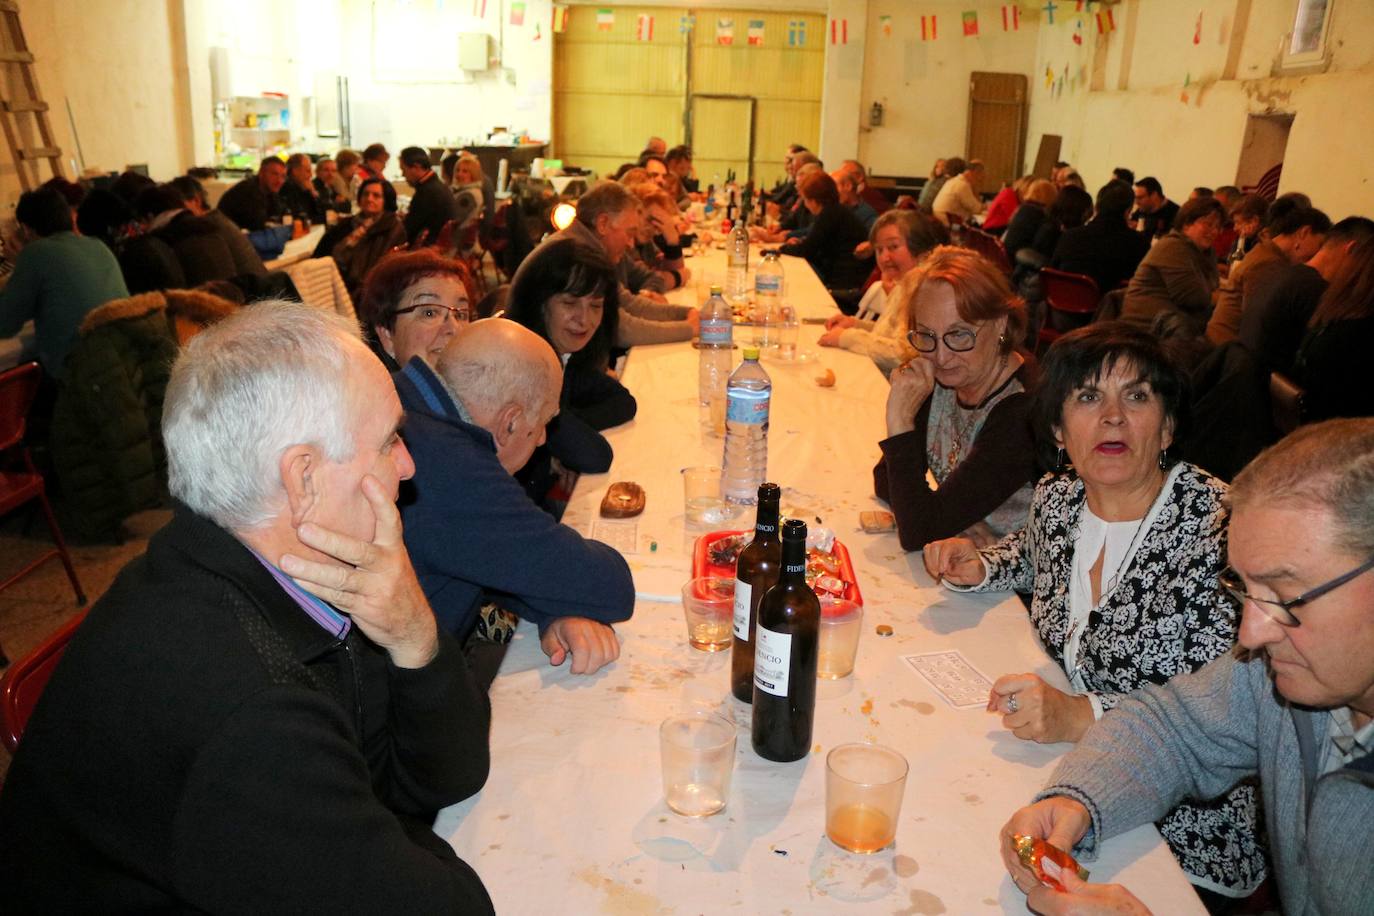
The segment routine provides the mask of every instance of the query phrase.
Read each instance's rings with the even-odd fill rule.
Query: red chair
[[[56,548],[42,554],[0,584],[0,590],[4,590],[35,570],[46,561],[57,558],[62,562],[76,595],[78,605],[84,605],[86,600],[68,550],[46,495],[43,477],[35,470],[29,450],[23,441],[28,413],[38,389],[41,371],[37,363],[31,362],[0,373],[0,461],[10,453],[19,460],[0,463],[0,515],[5,515],[34,500],[39,501]]]
[[[442,226],[432,246],[436,249],[439,254],[445,257],[453,257],[454,245],[453,239],[456,225],[456,220],[448,220]]]
[[[1089,276],[1061,271],[1050,268],[1042,268],[1039,273],[1049,311],[1044,325],[1037,334],[1037,346],[1042,349],[1067,331],[1084,326],[1091,322],[1102,298],[1096,282]]]
[[[27,722],[54,669],[60,660],[72,636],[85,617],[83,611],[63,625],[28,656],[11,665],[0,680],[0,741],[10,753],[14,752],[21,738]]]
[[[1009,277],[1012,273],[1012,267],[1001,239],[974,227],[965,227],[963,234],[963,246],[975,251],[990,261]]]

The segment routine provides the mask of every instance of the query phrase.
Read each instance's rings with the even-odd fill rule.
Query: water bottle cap
[[[713,296],[718,296],[722,294],[723,290],[722,286],[716,285],[712,285],[710,288],[710,294]]]
[[[747,347],[743,349],[743,358],[746,360],[759,360],[759,349],[755,347]]]

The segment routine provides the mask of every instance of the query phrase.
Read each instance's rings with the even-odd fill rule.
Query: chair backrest
[[[1011,275],[1012,267],[1004,246],[1000,239],[977,228],[967,227],[963,235],[963,246],[977,252],[989,260],[1007,275]]]
[[[1303,423],[1305,391],[1290,378],[1278,372],[1272,372],[1270,378],[1269,388],[1271,412],[1274,425],[1281,436],[1287,435]]]
[[[41,377],[41,371],[37,362],[28,362],[0,373],[0,453],[21,442],[25,433],[27,416],[38,389]]]
[[[456,226],[456,220],[450,219],[444,223],[433,245],[441,253],[446,254],[452,250],[453,246],[453,238]]]
[[[64,625],[27,656],[12,664],[0,680],[0,741],[12,754],[18,744],[31,714],[73,635],[84,619],[86,613],[80,613]]]
[[[1102,296],[1095,281],[1090,276],[1061,271],[1046,267],[1041,269],[1040,276],[1044,291],[1045,298],[1050,307],[1058,311],[1080,315],[1093,315],[1097,309]]]

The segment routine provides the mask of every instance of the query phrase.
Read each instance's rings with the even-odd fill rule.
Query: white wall
[[[1374,214],[1374,156],[1369,151],[1374,119],[1374,4],[1348,0],[1334,4],[1331,65],[1327,72],[1299,76],[1271,77],[1280,45],[1290,26],[1295,0],[1216,0],[1204,6],[1201,43],[1192,44],[1198,10],[1197,0],[1126,0],[1114,13],[1119,28],[1101,41],[1099,90],[1091,88],[1098,37],[1088,30],[1081,50],[1071,43],[1072,30],[1061,12],[1059,27],[1041,27],[1033,85],[1028,149],[1032,155],[1043,132],[1064,136],[1063,158],[1076,164],[1092,190],[1108,179],[1113,166],[1132,167],[1138,176],[1154,174],[1173,198],[1182,200],[1192,186],[1234,183],[1250,114],[1294,113],[1280,190],[1302,190],[1336,220],[1352,213]],[[1042,76],[1048,65],[1060,72],[1067,63],[1072,75],[1086,67],[1088,81],[1074,80],[1059,94],[1046,90]],[[1237,14],[1249,8],[1245,32],[1233,36]],[[1235,53],[1235,78],[1226,78],[1228,54]]]
[[[1039,18],[1033,4],[1023,4],[1019,30],[1002,31],[1000,5],[974,4],[960,0],[928,0],[916,5],[907,0],[868,0],[868,42],[861,99],[856,100],[859,122],[849,128],[858,130],[858,158],[877,175],[927,175],[934,159],[965,154],[969,100],[969,75],[975,71],[1024,74],[1034,81]],[[979,11],[979,37],[963,37],[960,14],[971,7]],[[867,114],[875,100],[885,108],[884,126],[868,129]],[[922,41],[920,15],[936,16],[936,40]],[[891,16],[891,35],[882,34],[881,16]],[[1027,136],[1028,157],[1033,159],[1035,143]]]

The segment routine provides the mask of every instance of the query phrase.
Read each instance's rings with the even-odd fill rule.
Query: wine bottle
[[[790,518],[782,527],[782,568],[778,582],[760,600],[755,637],[755,649],[752,741],[755,752],[765,759],[782,762],[798,760],[810,753],[815,706],[820,608],[817,597],[806,581],[806,523]]]
[[[778,582],[782,549],[778,531],[780,488],[777,484],[764,482],[758,489],[758,505],[754,539],[738,556],[734,602],[733,628],[734,634],[731,662],[731,689],[735,697],[745,702],[752,702],[754,686],[755,631],[759,603],[765,593]]]

